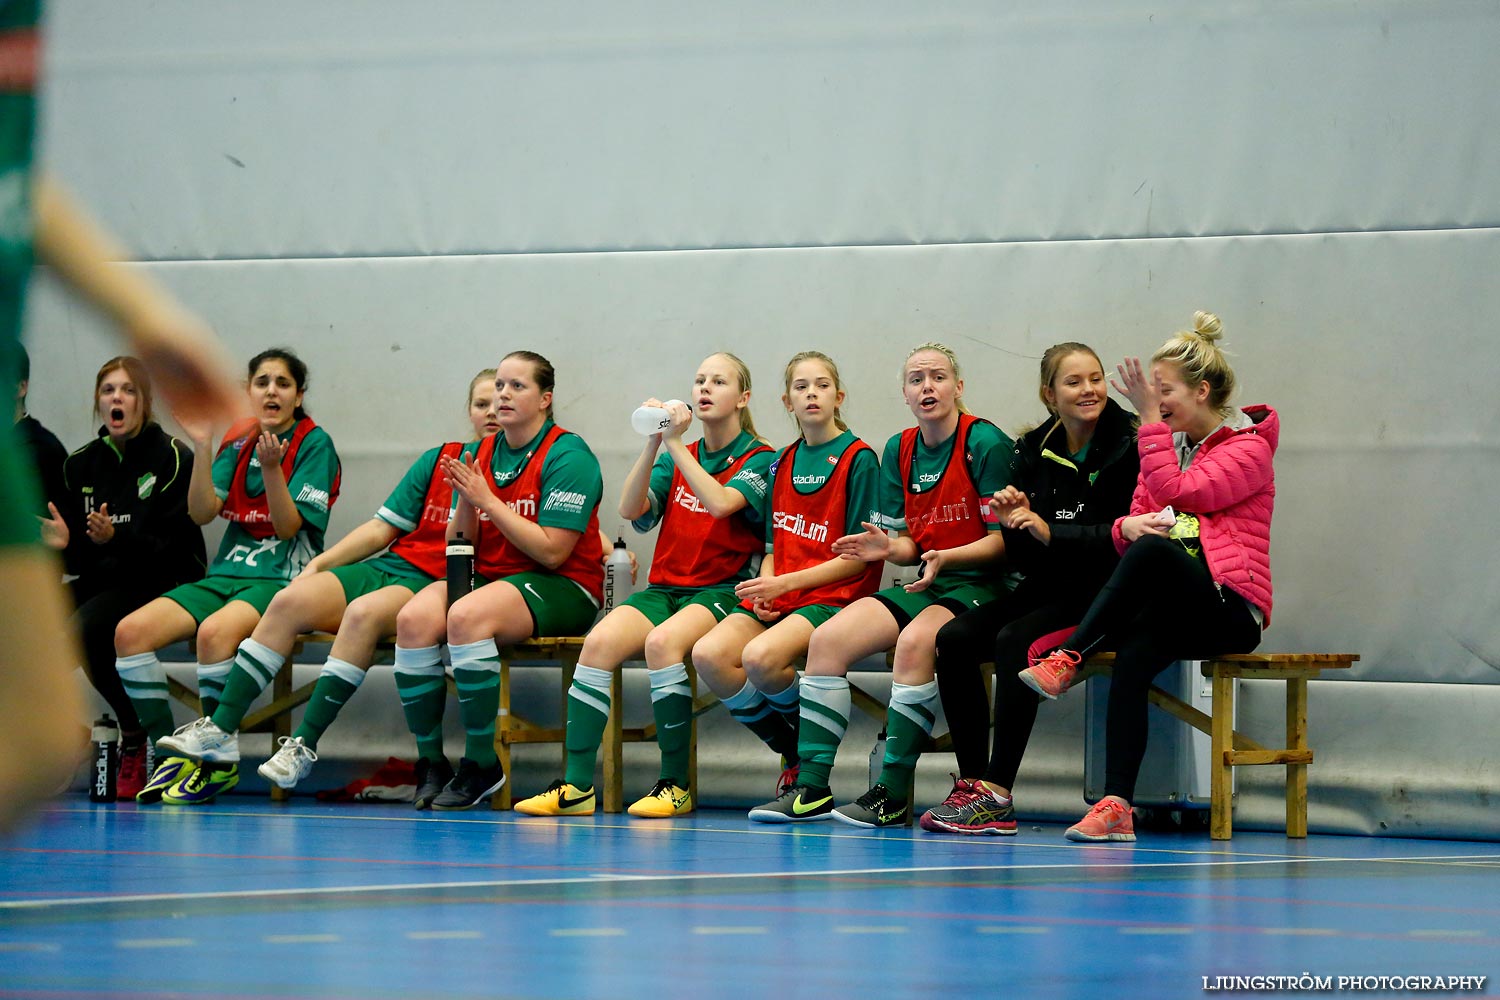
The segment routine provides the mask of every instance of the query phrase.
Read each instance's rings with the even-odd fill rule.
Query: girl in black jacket
[[[1035,639],[1077,623],[1119,561],[1110,535],[1114,519],[1128,512],[1139,469],[1135,417],[1109,398],[1105,373],[1096,353],[1084,344],[1063,342],[1048,349],[1042,357],[1040,395],[1050,417],[1016,442],[1011,486],[996,494],[990,504],[1001,520],[1009,567],[1024,573],[1024,580],[1012,593],[949,622],[937,635],[937,679],[960,773],[947,800],[921,816],[922,828],[937,832],[1002,835],[1018,830],[1009,794],[1036,718],[1038,698],[1015,677],[1027,664],[1027,650]],[[979,665],[993,659],[996,665],[994,743],[986,765],[989,718]]]
[[[201,530],[188,518],[186,500],[193,459],[192,449],[165,433],[153,419],[151,384],[142,361],[124,356],[111,359],[97,372],[94,399],[101,426],[95,439],[69,456],[63,466],[64,496],[61,509],[51,503],[42,536],[52,548],[62,550],[77,611],[75,617],[90,680],[119,718],[123,735],[118,799],[132,799],[145,782],[145,735],[115,669],[114,629],[122,618],[179,584],[202,578],[206,554]]]

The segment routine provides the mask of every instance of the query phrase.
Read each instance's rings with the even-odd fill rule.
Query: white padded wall
[[[728,346],[753,366],[760,426],[779,444],[791,430],[775,403],[781,366],[793,351],[818,346],[844,364],[853,426],[876,444],[906,422],[894,376],[906,347],[936,337],[958,348],[973,408],[1013,431],[1036,418],[1034,361],[1050,342],[1082,338],[1109,359],[1150,350],[1201,306],[1223,315],[1248,401],[1271,401],[1284,415],[1274,555],[1279,605],[1266,648],[1341,647],[1365,654],[1359,677],[1495,682],[1500,648],[1494,613],[1490,499],[1500,493],[1493,319],[1500,311],[1500,87],[1500,8],[1490,3],[1127,3],[634,5],[320,3],[211,6],[177,1],[62,2],[50,6],[45,158],[244,356],[276,342],[294,345],[312,365],[311,409],[336,437],[346,465],[336,531],[367,517],[419,450],[462,432],[461,392],[472,372],[515,347],[539,348],[557,363],[561,419],[585,435],[605,463],[607,511],[637,445],[624,418],[642,395],[682,392],[702,355]],[[35,365],[32,409],[73,446],[87,439],[91,372],[116,347],[80,309],[43,284],[28,324]]]

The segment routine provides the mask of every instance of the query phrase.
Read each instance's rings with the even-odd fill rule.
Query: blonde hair
[[[794,371],[797,365],[805,361],[815,361],[824,365],[833,380],[835,392],[834,423],[840,431],[848,431],[848,426],[841,414],[841,409],[837,403],[837,393],[844,391],[838,369],[833,360],[824,353],[816,351],[803,351],[793,356],[786,365],[784,378],[785,392],[790,395]],[[799,436],[804,436],[800,424],[798,423]]]
[[[960,367],[955,354],[951,348],[939,342],[931,341],[919,345],[909,351],[903,361],[901,376],[903,387],[905,380],[905,367],[907,362],[918,353],[925,351],[934,351],[944,356],[952,368],[955,380],[961,380],[962,376]],[[956,409],[963,414],[970,413],[960,396],[956,401]]]
[[[742,360],[732,353],[727,351],[719,351],[709,357],[723,357],[729,360],[735,371],[740,384],[740,392],[749,393],[752,387],[750,370]],[[742,431],[747,432],[755,439],[765,443],[765,439],[758,434],[753,422],[753,417],[747,400],[747,405],[739,410],[740,427]]]
[[[1074,354],[1082,353],[1092,356],[1103,372],[1103,365],[1095,351],[1087,345],[1076,342],[1064,342],[1049,347],[1043,354],[1040,365],[1040,375],[1039,398],[1048,411],[1055,415],[1056,411],[1052,404],[1048,402],[1047,391],[1052,388],[1060,370],[1062,362]]]
[[[496,368],[485,368],[478,372],[471,380],[469,384],[465,404],[466,407],[472,402],[474,394],[474,388],[482,382],[492,382],[496,378],[498,373]]]
[[[1194,313],[1192,330],[1177,332],[1153,354],[1151,360],[1153,364],[1161,362],[1173,365],[1178,369],[1185,384],[1191,389],[1206,381],[1210,387],[1208,405],[1221,413],[1226,410],[1235,388],[1235,375],[1223,351],[1216,343],[1223,337],[1221,321],[1215,314],[1200,310]]]

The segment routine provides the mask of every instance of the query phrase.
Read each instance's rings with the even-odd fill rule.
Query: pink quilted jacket
[[[1242,409],[1254,425],[1238,431],[1223,427],[1208,437],[1186,472],[1180,469],[1172,434],[1164,422],[1144,424],[1139,431],[1140,472],[1129,515],[1161,510],[1166,506],[1199,516],[1203,550],[1215,584],[1229,587],[1262,610],[1269,627],[1273,600],[1269,548],[1275,492],[1273,458],[1279,439],[1279,417],[1269,406],[1255,405]],[[1122,518],[1115,521],[1113,536],[1116,550],[1123,553],[1128,544],[1119,532]]]

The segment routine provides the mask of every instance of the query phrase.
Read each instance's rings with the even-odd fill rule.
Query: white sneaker
[[[275,755],[257,768],[258,774],[283,789],[290,790],[311,772],[312,766],[318,759],[316,752],[306,745],[301,737],[282,737],[279,741],[280,747]]]
[[[237,733],[226,733],[209,718],[201,718],[176,730],[172,735],[159,740],[158,745],[169,750],[173,754],[211,763],[237,763],[240,759]]]

